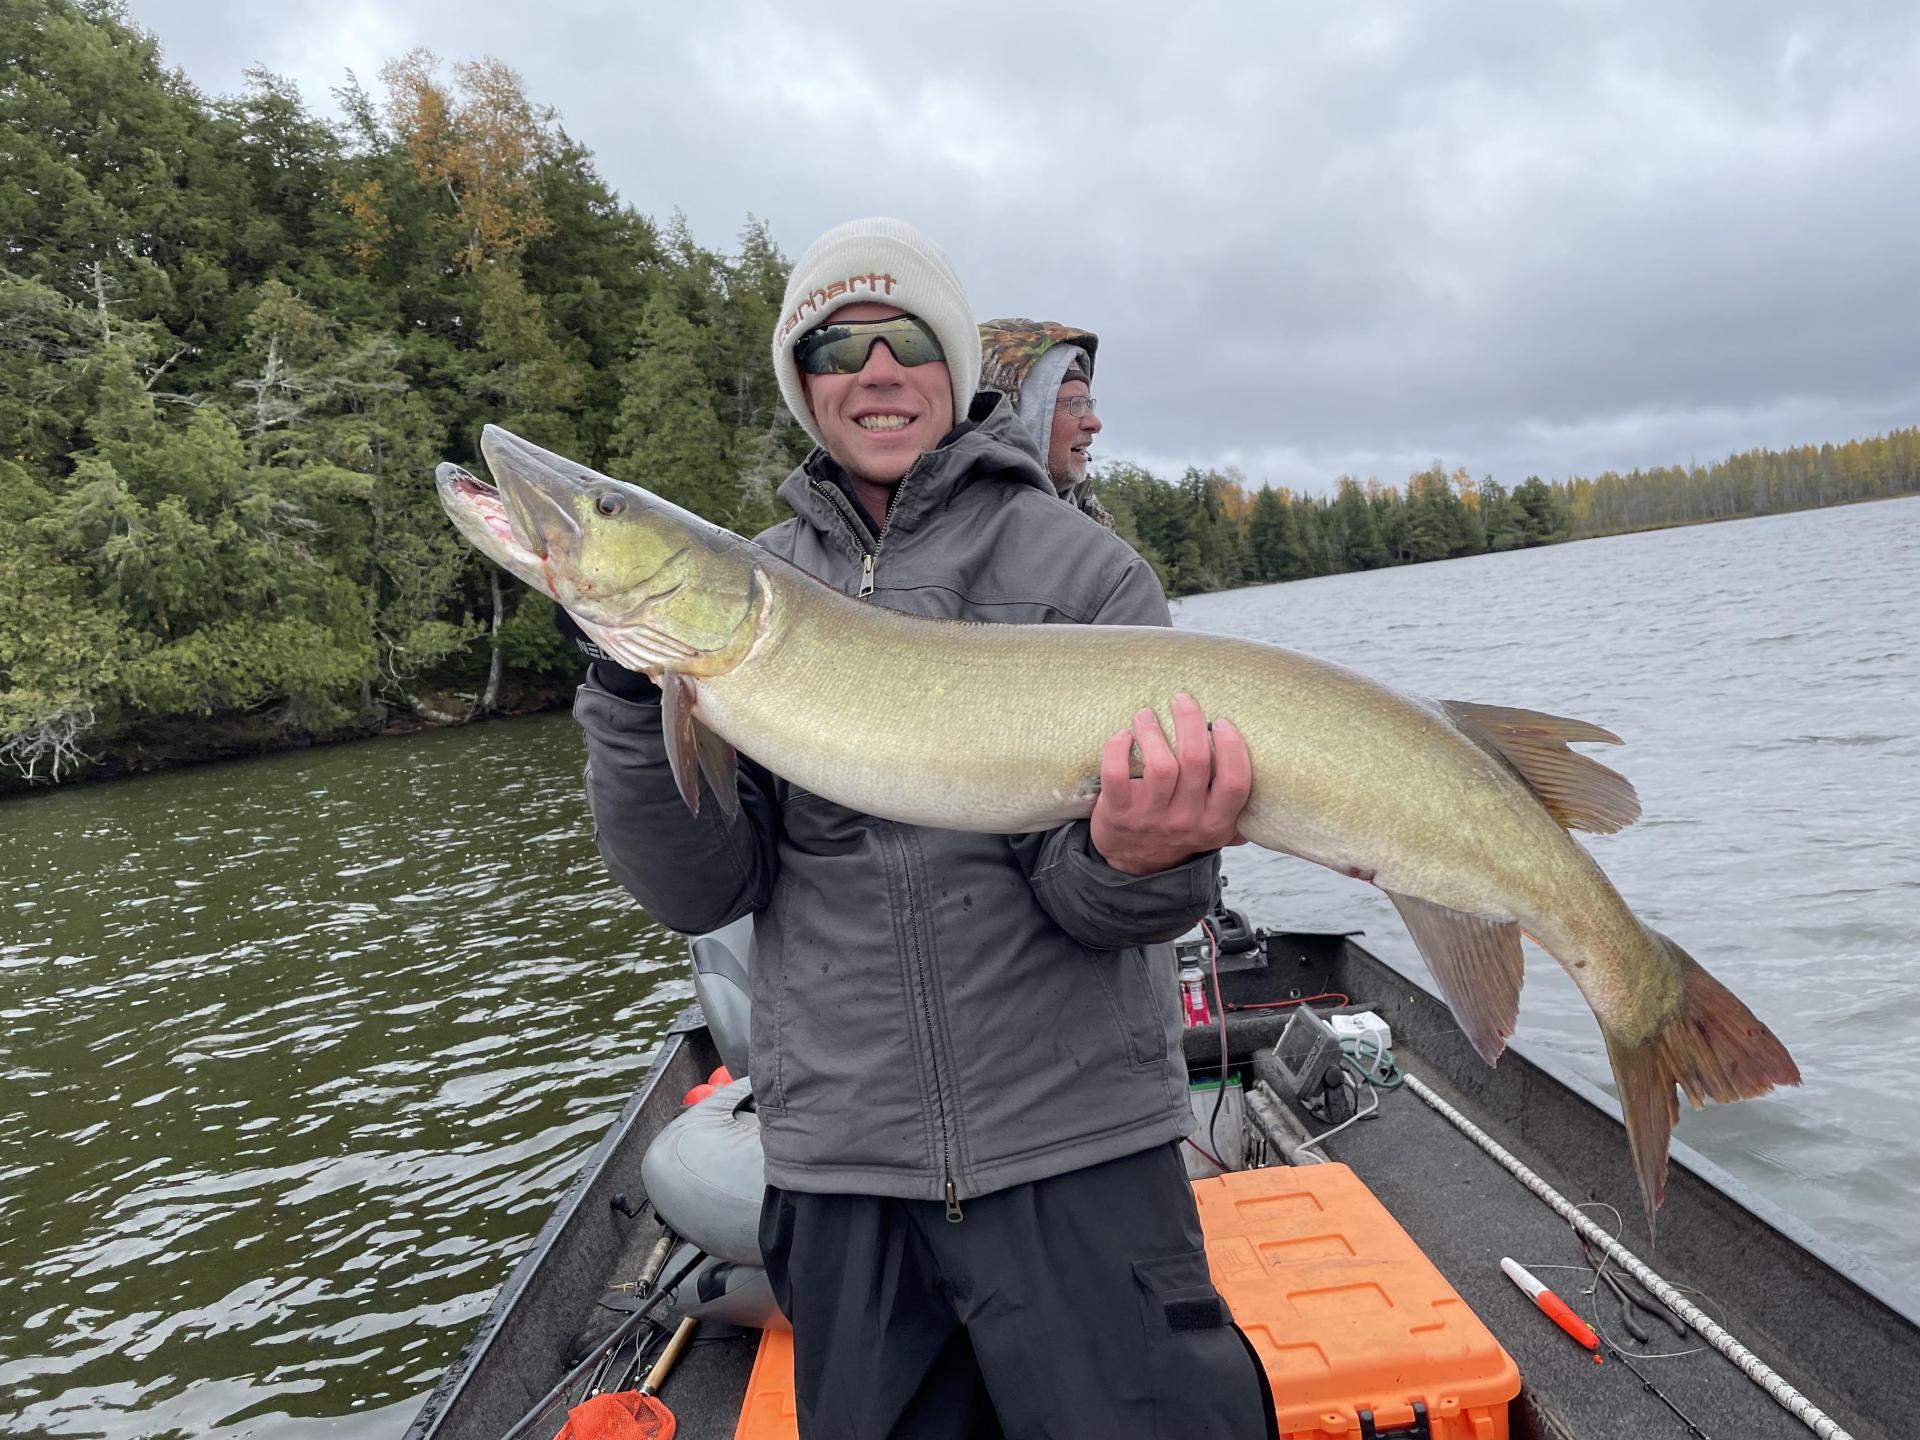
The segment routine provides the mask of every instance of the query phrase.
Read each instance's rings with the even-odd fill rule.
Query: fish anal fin
[[[1525,966],[1518,924],[1457,911],[1421,899],[1387,891],[1454,1013],[1477,1052],[1491,1065],[1497,1062],[1516,1024]]]
[[[710,729],[696,717],[693,722],[693,731],[700,769],[726,817],[732,820],[740,811],[737,782],[737,756],[734,747]]]
[[[1649,1037],[1635,1044],[1615,1036],[1603,1026],[1637,1178],[1650,1228],[1664,1198],[1671,1132],[1679,1114],[1679,1092],[1684,1091],[1696,1109],[1708,1101],[1726,1102],[1763,1095],[1778,1085],[1800,1084],[1800,1071],[1782,1043],[1748,1007],[1672,940],[1649,929],[1648,933],[1680,970],[1682,1002],[1672,1017]]]
[[[1465,735],[1510,766],[1562,826],[1600,834],[1614,833],[1637,820],[1642,812],[1634,787],[1618,772],[1569,748],[1569,742],[1620,744],[1618,735],[1589,723],[1528,710],[1448,700],[1439,706]]]
[[[692,681],[672,671],[664,671],[660,677],[664,739],[670,769],[680,794],[691,813],[697,816],[699,812],[699,761],[695,731],[697,723],[694,716],[696,695]]]

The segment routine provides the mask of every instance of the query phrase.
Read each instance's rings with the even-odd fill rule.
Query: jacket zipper
[[[874,572],[880,548],[905,488],[922,461],[918,458],[895,486],[882,522],[880,538],[869,543],[865,526],[847,512],[848,501],[845,494],[829,483],[812,478],[809,483],[817,489],[839,516],[853,539],[863,552],[860,583],[855,598],[868,599],[874,590]]]
[[[908,932],[913,946],[913,957],[921,993],[921,1007],[927,1036],[941,1140],[944,1184],[945,1218],[950,1223],[959,1223],[963,1218],[953,1166],[951,1133],[945,1103],[944,1088],[938,1056],[938,1040],[931,1009],[930,987],[924,952],[919,940],[917,911],[905,844],[901,842],[903,884],[906,894]]]
[[[921,1007],[927,1040],[941,1138],[945,1219],[954,1224],[964,1219],[953,1168],[952,1139],[945,1103],[945,1092],[938,1056],[938,1041],[931,1008],[931,993],[924,952],[919,944],[917,910],[904,842],[901,842],[903,883],[906,893],[908,929],[912,939],[914,964],[921,994]],[[894,489],[883,521],[881,540],[869,544],[864,527],[846,513],[847,498],[834,486],[818,480],[811,481],[839,516],[863,554],[858,598],[867,599],[874,589],[874,569],[880,548],[903,491],[919,462],[915,463]]]
[[[938,1040],[931,1009],[931,991],[924,953],[919,942],[917,909],[903,842],[903,883],[906,893],[909,933],[912,938],[915,965],[920,984],[923,1018],[926,1028],[941,1138],[946,1221],[959,1224],[963,1219],[953,1167],[951,1134],[945,1103],[945,1090],[938,1059]],[[864,556],[860,598],[869,597],[873,589],[873,573],[880,549],[905,491],[920,463],[917,459],[893,489],[882,524],[880,537]]]

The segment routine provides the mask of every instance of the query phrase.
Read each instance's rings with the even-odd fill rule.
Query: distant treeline
[[[1342,475],[1331,498],[1265,486],[1252,493],[1243,475],[1191,470],[1172,486],[1137,466],[1116,463],[1101,472],[1097,491],[1124,535],[1154,563],[1171,593],[1179,594],[1449,558],[1636,530],[1752,516],[1920,493],[1920,427],[1870,439],[1776,451],[1750,450],[1709,466],[1675,467],[1549,482],[1532,475],[1509,491],[1489,475],[1476,481],[1464,468],[1448,473],[1439,462],[1409,478],[1404,489]]]
[[[286,81],[256,71],[243,95],[210,100],[160,63],[156,44],[111,0],[15,0],[0,10],[2,170],[0,174],[0,787],[540,706],[569,691],[579,662],[551,631],[549,603],[503,577],[459,541],[434,500],[430,471],[440,458],[468,459],[482,422],[497,422],[750,534],[780,515],[773,489],[807,446],[781,405],[765,353],[789,266],[763,223],[749,217],[730,255],[699,246],[679,216],[660,224],[617,200],[587,154],[495,61],[442,66],[420,52],[390,62],[371,91],[349,79],[338,124],[316,118]],[[1172,484],[1125,464],[1102,473],[1100,494],[1175,593],[1499,549],[1589,534],[1901,493],[1920,488],[1920,443],[1907,432],[1837,448],[1743,455],[1712,468],[1502,487],[1435,468],[1398,489],[1342,479],[1330,498],[1251,489],[1239,475],[1195,472]]]

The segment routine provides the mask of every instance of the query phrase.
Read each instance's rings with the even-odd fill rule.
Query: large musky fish
[[[1594,725],[1523,710],[1412,698],[1337,665],[1259,642],[1163,628],[963,623],[908,616],[836,592],[769,552],[633,485],[613,480],[489,425],[481,447],[498,489],[449,464],[439,467],[440,497],[457,527],[484,554],[567,608],[611,655],[661,681],[669,752],[683,796],[698,811],[702,773],[717,802],[733,809],[735,748],[798,786],[865,813],[936,827],[1009,833],[1048,828],[1091,812],[1103,742],[1147,706],[1170,732],[1169,699],[1181,689],[1244,733],[1254,764],[1254,787],[1238,828],[1247,839],[1377,885],[1392,899],[1465,1032],[1490,1064],[1516,1025],[1525,931],[1568,971],[1597,1016],[1607,1044],[1648,1220],[1662,1201],[1679,1087],[1696,1104],[1755,1096],[1800,1077],[1786,1049],[1746,1006],[1674,942],[1641,923],[1568,828],[1611,833],[1639,816],[1630,784],[1568,743],[1619,741]]]

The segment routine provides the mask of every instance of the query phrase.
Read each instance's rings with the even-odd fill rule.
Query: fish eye
[[[604,516],[616,516],[623,512],[626,507],[624,498],[614,493],[609,492],[599,496],[595,503],[598,513]]]

